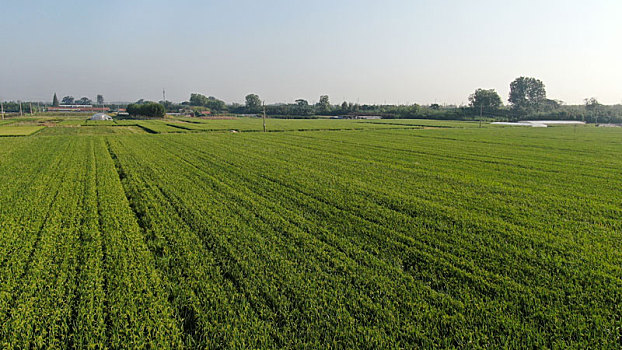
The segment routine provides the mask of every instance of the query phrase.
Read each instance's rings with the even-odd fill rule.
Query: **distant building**
[[[382,119],[382,116],[364,115],[344,115],[340,116],[330,117],[333,119],[368,119],[373,120],[378,119]]]
[[[47,110],[51,112],[107,112],[111,109],[108,107],[94,107],[91,105],[61,105],[57,107],[47,107]]]

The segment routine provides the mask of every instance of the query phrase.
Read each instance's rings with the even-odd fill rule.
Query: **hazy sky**
[[[301,97],[316,102],[321,94],[328,94],[334,104],[344,100],[363,103],[466,103],[469,94],[477,88],[495,88],[506,102],[510,81],[519,76],[533,76],[545,82],[548,97],[574,104],[593,96],[606,104],[622,103],[622,0],[455,1],[381,0],[251,0],[204,1],[118,0],[96,1],[2,0],[0,27],[0,98],[4,100],[31,99],[51,101],[52,94],[94,97],[102,93],[107,101],[160,100],[165,87],[168,100],[183,101],[193,92],[216,96],[228,102],[242,102],[247,93],[256,93],[268,103],[289,102]]]

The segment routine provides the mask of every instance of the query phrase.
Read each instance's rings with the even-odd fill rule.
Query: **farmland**
[[[30,135],[39,131],[44,128],[40,126],[18,126],[4,125],[0,127],[0,136],[25,136]]]
[[[175,120],[92,122],[70,120],[54,121],[59,126],[43,127],[21,137],[0,137],[0,348],[468,348],[616,348],[622,346],[622,162],[622,130],[589,127],[513,128],[444,121],[270,120],[266,134],[259,119],[205,120],[179,118]]]

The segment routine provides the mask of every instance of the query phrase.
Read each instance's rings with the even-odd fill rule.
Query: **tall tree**
[[[546,99],[546,92],[543,82],[535,78],[527,77],[519,77],[510,84],[510,92],[508,101],[510,102],[515,110],[521,114],[537,111],[540,109],[541,105]]]
[[[82,98],[76,101],[75,100],[76,104],[83,105],[91,105],[93,101],[86,97],[82,97]]]
[[[74,104],[74,98],[71,96],[66,96],[61,100],[62,104],[66,105],[70,105]]]
[[[250,94],[245,97],[245,106],[248,113],[256,113],[260,112],[262,103],[258,95],[254,94]]]
[[[207,107],[212,111],[219,112],[227,110],[225,102],[212,96],[207,97],[207,102],[205,106]]]
[[[97,100],[97,104],[99,105],[103,105],[104,103],[104,99],[103,95],[99,94],[98,93],[96,100]]]
[[[592,97],[591,98],[587,98],[584,100],[585,106],[586,111],[590,112],[591,116],[594,117],[595,121],[598,122],[598,118],[602,116],[601,115],[603,111],[603,105],[600,104],[596,98]]]
[[[59,101],[57,97],[56,93],[54,93],[52,104],[53,107],[58,107],[59,105]]]
[[[206,106],[208,102],[208,101],[207,97],[201,94],[196,93],[192,93],[189,101],[191,106]]]
[[[470,106],[479,112],[479,111],[490,112],[498,109],[502,104],[501,99],[497,92],[493,89],[483,89],[479,88],[473,93],[469,97]]]
[[[347,113],[349,110],[349,106],[347,102],[345,100],[341,105],[341,112],[343,113]]]
[[[303,99],[297,99],[296,101],[295,99],[296,105],[296,114],[299,115],[310,115],[311,113],[311,109],[309,105],[308,101],[307,101]]]
[[[214,97],[213,96],[207,97],[201,94],[196,93],[192,93],[189,101],[190,105],[195,106],[199,106],[208,107],[210,110],[218,112],[226,110],[226,106],[225,102]]]
[[[330,111],[331,107],[328,95],[321,95],[319,101],[317,105],[319,114],[320,113],[326,113]]]
[[[592,97],[590,98],[588,98],[584,99],[584,103],[587,111],[594,111],[598,109],[601,105],[596,98]]]

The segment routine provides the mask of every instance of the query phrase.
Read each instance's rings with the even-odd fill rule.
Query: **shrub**
[[[140,104],[131,104],[127,106],[127,112],[132,116],[138,116],[154,118],[159,118],[164,117],[165,113],[165,107],[159,103],[151,102]]]

